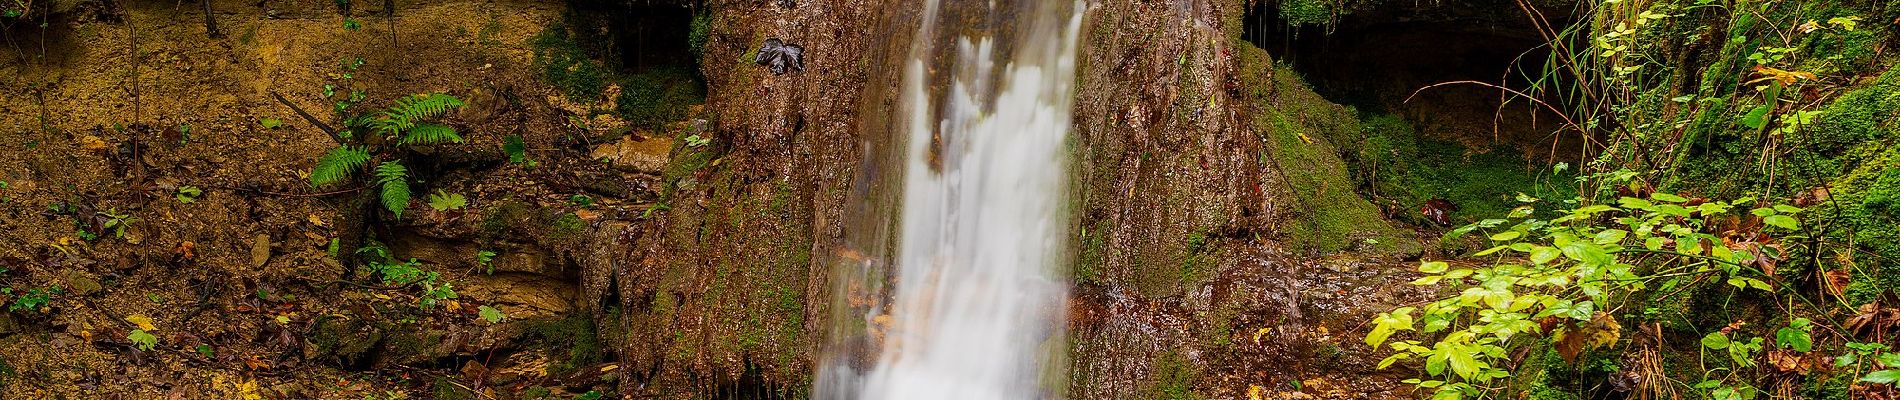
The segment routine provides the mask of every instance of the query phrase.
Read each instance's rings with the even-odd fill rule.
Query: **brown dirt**
[[[612,172],[590,158],[565,116],[583,110],[532,77],[527,39],[559,16],[562,3],[529,1],[398,3],[398,40],[392,44],[381,10],[360,4],[352,14],[364,28],[349,32],[330,2],[215,2],[223,38],[207,38],[196,5],[176,9],[171,2],[100,3],[51,17],[47,28],[12,26],[8,38],[34,45],[0,50],[0,92],[15,94],[0,98],[0,179],[8,182],[0,205],[0,266],[9,304],[33,288],[62,287],[46,307],[0,315],[0,397],[41,398],[360,398],[406,393],[427,398],[469,388],[507,395],[536,385],[579,392],[600,382],[585,375],[549,376],[531,330],[575,310],[574,273],[562,256],[582,235],[551,226],[564,214],[586,222],[640,215],[644,178]],[[470,141],[435,149],[417,195],[404,217],[377,230],[400,257],[419,257],[462,292],[453,303],[425,311],[415,306],[416,290],[343,279],[344,270],[325,252],[343,220],[352,188],[312,189],[304,176],[320,155],[334,145],[329,137],[270,97],[274,91],[335,126],[319,88],[326,84],[366,89],[370,108],[411,93],[444,92],[467,99],[471,105],[449,119]],[[505,163],[499,149],[505,135],[522,135],[540,165],[529,170]],[[135,315],[149,316],[159,342],[153,350],[138,351],[127,338]],[[431,212],[421,197],[436,190],[467,195],[471,208]],[[121,236],[101,232],[101,212],[114,210],[137,218]],[[501,253],[492,276],[473,264],[476,248]],[[498,325],[477,318],[477,305],[496,306],[511,317]],[[365,62],[348,84],[340,60],[361,56]],[[173,197],[185,185],[204,192],[189,204]],[[587,208],[571,203],[568,196],[585,193],[599,199]],[[260,119],[282,120],[282,127],[266,128]],[[325,328],[341,323],[359,335]]]

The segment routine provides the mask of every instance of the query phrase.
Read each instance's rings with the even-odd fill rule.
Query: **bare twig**
[[[337,132],[337,131],[308,113],[300,107],[289,101],[284,96],[273,90],[269,92],[278,102],[290,108],[303,118],[308,122],[318,127],[331,137],[337,144],[341,145],[347,143]]]

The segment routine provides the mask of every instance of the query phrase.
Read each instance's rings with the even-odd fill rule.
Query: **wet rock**
[[[482,300],[501,309],[509,318],[522,320],[545,317],[555,317],[569,313],[574,308],[571,296],[578,292],[574,285],[556,279],[519,274],[497,275],[472,275],[459,286],[460,293],[470,298]]]
[[[428,264],[445,265],[467,265],[473,262],[476,253],[482,250],[493,251],[497,253],[488,265],[495,273],[513,272],[555,277],[562,276],[566,272],[559,263],[551,263],[549,252],[539,247],[506,242],[500,242],[485,250],[473,242],[434,239],[419,235],[404,235],[398,237],[390,243],[393,253],[400,259],[414,259]]]
[[[766,65],[776,75],[782,75],[789,71],[804,71],[802,60],[802,47],[795,44],[788,44],[777,38],[766,39],[754,60],[758,65]]]
[[[365,356],[383,336],[382,330],[358,319],[350,319],[330,317],[318,320],[302,346],[305,358],[334,360],[346,363],[353,363]]]
[[[663,171],[669,159],[669,155],[675,141],[669,138],[659,137],[652,137],[641,139],[636,138],[632,135],[626,135],[618,141],[597,146],[592,151],[590,156],[595,159],[608,161],[614,169],[629,172],[657,174]]]

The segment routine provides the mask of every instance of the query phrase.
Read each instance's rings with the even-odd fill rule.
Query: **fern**
[[[415,128],[417,123],[422,120],[438,117],[455,108],[463,106],[463,102],[455,97],[438,93],[431,93],[405,97],[397,100],[384,114],[382,119],[378,121],[377,128],[390,136]]]
[[[370,159],[370,153],[363,147],[346,146],[336,147],[320,159],[310,172],[310,181],[313,186],[322,186],[348,179],[357,170],[365,166]]]
[[[408,130],[401,140],[401,145],[423,144],[421,145],[437,144],[446,142],[461,143],[463,139],[454,128],[445,125],[428,123],[421,123]]]
[[[381,164],[377,167],[376,172],[378,183],[381,187],[381,203],[399,219],[411,198],[411,191],[408,183],[406,168],[397,162],[389,161]]]

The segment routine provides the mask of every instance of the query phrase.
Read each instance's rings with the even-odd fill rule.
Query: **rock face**
[[[1085,28],[1074,131],[1075,309],[1071,326],[1071,397],[1088,398],[1199,393],[1241,398],[1249,383],[1285,387],[1285,381],[1326,375],[1258,366],[1306,359],[1318,347],[1340,356],[1334,337],[1353,336],[1339,316],[1354,312],[1326,302],[1344,281],[1378,286],[1389,280],[1375,267],[1301,275],[1308,269],[1284,256],[1317,256],[1351,249],[1373,257],[1415,254],[1419,246],[1356,194],[1327,138],[1335,131],[1359,130],[1355,114],[1314,94],[1292,74],[1275,68],[1268,54],[1239,39],[1245,1],[1150,2],[1113,0],[1093,3]],[[629,333],[621,342],[623,394],[684,397],[689,393],[751,390],[796,395],[808,389],[835,304],[848,301],[835,287],[845,264],[884,253],[883,215],[893,206],[879,196],[899,189],[882,178],[895,173],[896,135],[889,128],[899,67],[919,17],[915,5],[816,0],[785,8],[752,1],[713,2],[702,68],[709,85],[710,145],[677,150],[663,170],[665,208],[654,221],[599,229],[584,262],[586,296]],[[753,50],[772,37],[804,46],[806,71],[781,75],[755,64]],[[1401,293],[1361,298],[1368,310]],[[1359,371],[1365,364],[1327,366],[1329,371]]]

